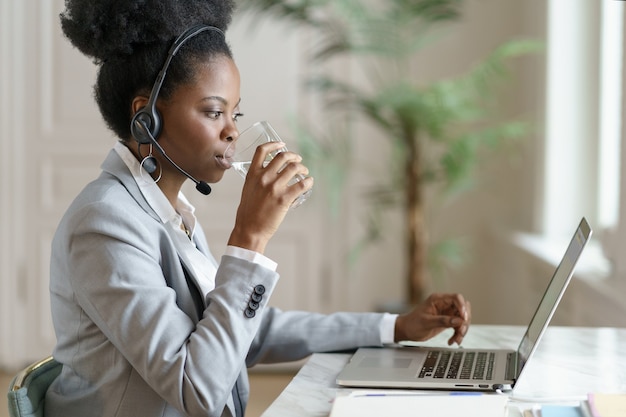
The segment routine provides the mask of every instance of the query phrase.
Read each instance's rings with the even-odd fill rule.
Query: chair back
[[[62,365],[55,360],[51,356],[32,364],[17,374],[13,379],[9,387],[8,398],[9,417],[44,417],[44,406],[45,396],[48,388],[61,371]]]

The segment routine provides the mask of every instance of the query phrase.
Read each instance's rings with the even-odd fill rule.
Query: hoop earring
[[[140,164],[140,175],[144,181],[149,182],[145,180],[144,175],[145,170],[149,175],[155,172],[158,165],[159,170],[159,174],[157,178],[152,180],[156,183],[161,179],[162,173],[162,167],[158,163],[156,159],[152,153],[153,147],[150,143],[149,154],[143,158]]]

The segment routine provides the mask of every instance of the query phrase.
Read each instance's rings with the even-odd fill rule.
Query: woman
[[[404,339],[425,340],[450,327],[455,330],[448,343],[461,343],[470,323],[470,305],[458,294],[433,295],[424,303],[405,315],[340,313],[325,315],[301,312],[283,312],[266,305],[278,281],[275,263],[262,254],[287,212],[291,201],[314,184],[312,177],[288,187],[287,181],[296,174],[309,174],[297,153],[283,152],[266,167],[261,164],[266,154],[282,145],[270,143],[259,148],[247,177],[226,253],[219,263],[212,257],[193,209],[180,190],[186,179],[193,178],[201,192],[209,193],[211,184],[220,181],[229,164],[223,162],[225,149],[238,135],[236,122],[240,115],[239,74],[224,36],[233,8],[233,1],[169,0],[154,1],[68,0],[61,18],[63,31],[72,43],[100,66],[94,94],[104,119],[119,139],[103,163],[101,175],[78,195],[59,224],[52,247],[50,291],[57,345],[53,355],[64,367],[46,395],[46,416],[243,416],[249,389],[245,368],[258,363],[296,360],[315,352],[349,349],[364,345],[376,346]]]

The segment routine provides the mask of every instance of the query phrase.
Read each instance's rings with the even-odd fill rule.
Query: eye
[[[244,116],[244,114],[240,112],[236,112],[235,114],[234,112],[232,119],[233,117],[233,121],[237,122],[239,118]]]
[[[206,111],[205,113],[207,116],[208,117],[212,119],[216,119],[220,118],[223,113],[223,111]]]

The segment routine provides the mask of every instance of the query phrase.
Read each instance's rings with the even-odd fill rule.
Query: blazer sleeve
[[[334,351],[351,350],[361,346],[382,346],[380,330],[384,314],[376,313],[349,313],[341,312],[328,315],[301,311],[282,311],[276,308],[269,308],[265,310],[263,320],[258,333],[253,342],[246,361],[248,368],[258,363],[272,363],[299,360],[313,353]]]

